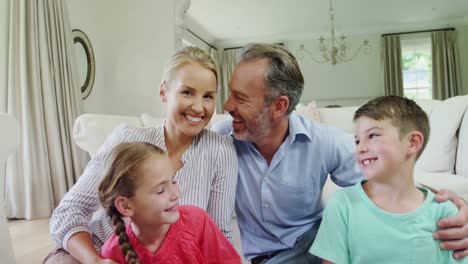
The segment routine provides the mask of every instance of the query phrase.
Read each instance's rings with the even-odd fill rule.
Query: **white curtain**
[[[21,132],[21,142],[18,152],[7,161],[6,176],[6,189],[7,217],[32,219],[50,216],[53,210],[67,190],[72,186],[82,171],[86,162],[86,155],[72,142],[72,129],[74,120],[81,112],[81,97],[75,69],[72,38],[67,9],[63,0],[12,0],[10,8],[10,25],[8,75],[8,88],[7,111],[19,120]]]
[[[223,50],[221,53],[221,60],[220,67],[221,71],[220,78],[220,82],[221,86],[219,88],[217,98],[216,108],[216,112],[220,114],[224,113],[223,106],[227,99],[229,95],[229,82],[233,71],[236,64],[237,57],[241,49],[242,48],[233,49]]]
[[[433,99],[444,100],[461,94],[461,85],[460,62],[457,44],[457,35],[455,30],[449,31],[438,31],[432,32],[432,69]]]

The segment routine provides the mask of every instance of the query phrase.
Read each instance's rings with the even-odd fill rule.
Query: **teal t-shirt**
[[[441,250],[439,246],[439,241],[435,241],[432,236],[437,228],[436,224],[439,219],[456,214],[458,210],[454,204],[450,202],[439,203],[434,200],[434,194],[423,188],[419,188],[426,194],[426,198],[422,205],[412,212],[403,214],[395,214],[389,213],[377,207],[368,197],[362,187],[362,182],[353,186],[339,190],[332,195],[325,208],[322,222],[315,240],[309,251],[313,254],[336,264],[355,263],[366,263],[393,264],[397,263],[420,264],[468,263],[468,258],[456,260],[452,257],[453,251]]]

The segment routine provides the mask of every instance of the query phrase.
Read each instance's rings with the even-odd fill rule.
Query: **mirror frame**
[[[84,100],[88,97],[92,90],[95,78],[95,61],[93,49],[90,41],[86,34],[82,30],[78,29],[73,29],[72,32],[73,43],[76,44],[77,42],[81,44],[85,50],[87,63],[87,72],[85,82],[82,84],[81,89],[82,99]]]

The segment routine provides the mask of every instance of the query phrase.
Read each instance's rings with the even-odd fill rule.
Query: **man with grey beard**
[[[252,264],[265,263],[271,264],[282,263],[321,263],[320,259],[308,252],[321,222],[324,205],[321,198],[323,187],[328,176],[339,186],[353,185],[363,178],[354,157],[355,144],[338,129],[312,122],[297,115],[293,111],[300,99],[304,85],[304,80],[295,57],[283,47],[264,44],[249,44],[242,50],[230,81],[230,95],[223,108],[230,113],[234,120],[217,123],[212,129],[220,133],[233,136],[239,162],[239,175],[236,193],[236,210],[241,236],[244,255]],[[441,239],[456,240],[457,244],[448,244],[455,250],[461,250],[463,256],[468,255],[468,205],[465,204],[447,227],[453,228],[443,231]],[[460,199],[451,193],[444,199]]]

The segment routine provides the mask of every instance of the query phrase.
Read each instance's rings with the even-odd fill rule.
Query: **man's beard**
[[[273,126],[273,122],[270,116],[270,109],[266,106],[255,118],[253,122],[252,121],[246,122],[246,128],[247,132],[243,135],[237,135],[234,133],[235,138],[239,140],[243,140],[247,141],[254,142],[254,143],[266,135]]]

